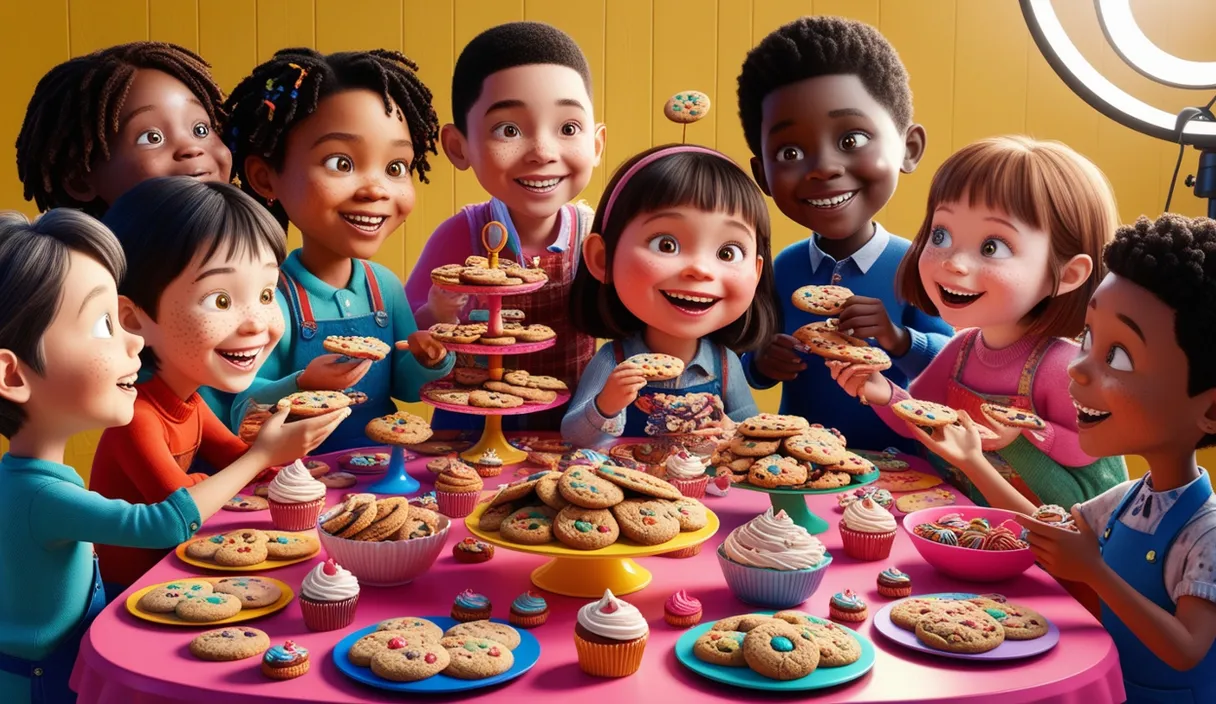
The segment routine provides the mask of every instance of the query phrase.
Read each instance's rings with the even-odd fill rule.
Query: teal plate
[[[835,668],[818,668],[809,675],[795,680],[776,680],[765,677],[745,667],[737,668],[716,665],[700,661],[693,653],[693,647],[698,638],[711,629],[713,622],[699,626],[685,633],[676,643],[675,652],[678,661],[693,672],[710,680],[748,689],[785,692],[818,690],[847,683],[860,678],[873,668],[875,661],[875,647],[869,639],[851,629],[845,628],[860,644],[861,654],[857,661],[847,666]],[[755,613],[773,613],[766,610]]]

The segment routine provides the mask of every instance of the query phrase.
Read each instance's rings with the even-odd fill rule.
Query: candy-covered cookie
[[[329,336],[322,342],[322,346],[327,352],[344,355],[348,357],[378,361],[387,357],[390,351],[389,345],[378,338],[362,336]]]
[[[220,579],[214,585],[215,593],[229,594],[240,600],[241,608],[247,609],[264,607],[276,603],[282,595],[281,589],[275,584],[266,580],[255,577],[236,577]]]
[[[608,508],[621,502],[624,498],[622,490],[614,483],[597,475],[595,470],[589,466],[574,466],[563,473],[558,483],[558,491],[564,499],[573,504],[587,508]]]
[[[743,656],[743,643],[747,633],[737,631],[709,630],[700,636],[693,645],[693,655],[698,659],[711,664],[729,667],[747,667],[747,663]]]
[[[669,98],[663,109],[664,116],[673,122],[680,124],[689,124],[703,119],[709,112],[711,108],[710,98],[704,93],[699,91],[682,91]]]
[[[213,585],[206,580],[179,580],[160,585],[143,595],[137,603],[137,608],[142,611],[150,613],[172,613],[175,609],[177,604],[189,595],[200,597],[213,593]]]
[[[290,415],[304,417],[319,416],[335,410],[345,408],[351,405],[351,399],[343,393],[335,391],[328,391],[312,390],[293,393],[279,400],[277,405],[280,410],[287,409]]]
[[[937,403],[912,399],[905,399],[893,404],[892,410],[895,415],[904,420],[910,422],[931,432],[936,428],[952,424],[958,421],[957,413],[953,409]]]
[[[1002,425],[1010,427],[1037,430],[1043,430],[1046,426],[1045,422],[1038,416],[1028,411],[1012,407],[989,403],[981,404],[981,410],[985,416]]]
[[[640,369],[642,375],[649,381],[660,381],[678,378],[684,371],[684,362],[678,358],[670,355],[654,353],[645,353],[631,356],[624,361],[637,365]]]
[[[676,537],[680,532],[680,524],[675,511],[670,503],[662,500],[629,499],[612,506],[612,512],[620,527],[621,534],[638,544],[647,546],[662,544]]]
[[[259,655],[270,647],[269,635],[259,629],[247,627],[229,627],[203,632],[190,641],[189,650],[196,658],[212,661],[234,661]]]
[[[558,512],[553,525],[553,535],[562,543],[575,549],[584,550],[595,550],[615,543],[620,534],[620,528],[609,509],[588,509],[573,505],[569,505]]]
[[[792,304],[800,310],[818,315],[835,316],[842,310],[845,301],[854,295],[850,289],[841,286],[831,285],[818,286],[808,285],[796,289],[791,297]]]

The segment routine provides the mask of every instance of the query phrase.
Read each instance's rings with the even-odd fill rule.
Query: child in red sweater
[[[116,200],[104,220],[121,242],[132,273],[120,285],[120,320],[124,328],[144,337],[143,364],[156,374],[137,387],[134,416],[129,425],[104,431],[92,467],[90,488],[108,497],[136,503],[157,503],[179,488],[194,486],[208,475],[187,473],[196,455],[218,469],[229,466],[246,452],[249,447],[222,424],[196,392],[204,385],[234,394],[248,387],[265,357],[282,336],[284,323],[275,296],[278,268],[285,255],[285,236],[269,212],[233,186],[175,177],[147,180]],[[267,449],[273,465],[289,462],[312,451],[328,434],[333,414],[292,423]],[[103,580],[110,585],[130,585],[165,555],[165,551],[98,546]]]

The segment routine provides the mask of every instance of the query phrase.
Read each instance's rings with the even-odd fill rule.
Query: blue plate
[[[507,672],[491,677],[478,680],[463,680],[440,674],[426,679],[413,682],[397,682],[380,677],[368,667],[362,667],[352,664],[347,656],[354,643],[364,636],[376,631],[378,625],[375,624],[351,633],[340,641],[332,652],[334,662],[339,671],[355,681],[380,689],[397,692],[441,694],[473,690],[495,685],[512,680],[524,674],[538,662],[540,655],[540,644],[536,638],[525,630],[517,629],[521,639],[520,645],[512,651],[515,663]],[[426,616],[426,620],[431,621],[445,632],[459,622],[449,617]],[[494,622],[509,625],[506,621],[499,619],[490,619]]]
[[[816,690],[840,685],[862,677],[875,665],[875,648],[869,639],[851,629],[840,626],[855,637],[860,644],[861,654],[857,661],[847,666],[835,668],[818,668],[809,675],[795,680],[776,680],[765,677],[746,667],[729,667],[711,664],[700,660],[693,654],[693,647],[698,638],[712,628],[713,622],[694,628],[680,637],[675,647],[675,653],[679,662],[692,671],[710,680],[748,689],[788,692]],[[756,613],[774,613],[769,610]]]

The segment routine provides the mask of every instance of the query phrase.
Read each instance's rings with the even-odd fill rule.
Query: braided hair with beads
[[[312,114],[326,97],[348,89],[367,89],[382,96],[385,111],[406,123],[416,150],[410,168],[424,184],[428,182],[427,173],[430,169],[427,153],[437,154],[439,121],[432,105],[432,94],[417,75],[418,65],[399,52],[386,50],[322,54],[306,47],[279,50],[270,60],[260,65],[232,91],[224,107],[229,114],[223,138],[233,154],[234,170],[243,190],[267,206],[285,228],[289,219],[281,204],[270,202],[254,190],[245,175],[245,161],[250,156],[263,157],[276,171],[283,167],[288,133],[292,127]]]
[[[74,198],[66,187],[69,180],[88,172],[94,164],[110,158],[109,139],[118,133],[124,104],[138,69],[160,70],[184,84],[200,102],[212,124],[218,129],[225,117],[222,92],[212,77],[209,64],[194,52],[170,43],[142,41],[114,46],[72,59],[53,68],[39,81],[30,100],[16,144],[18,175],[24,186],[24,199],[34,201],[41,211],[56,207],[75,207],[100,218],[107,206],[99,198],[87,204]]]

